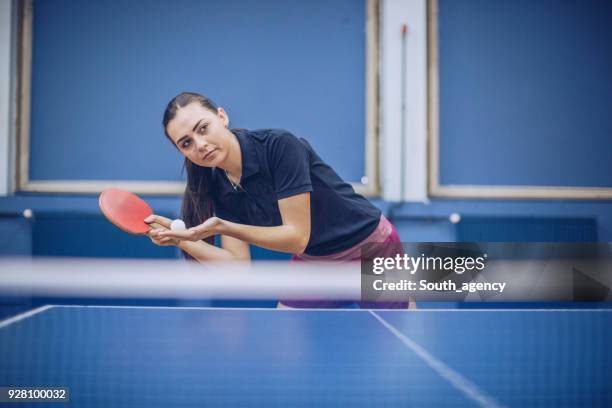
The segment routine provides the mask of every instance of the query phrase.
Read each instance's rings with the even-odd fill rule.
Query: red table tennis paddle
[[[156,224],[147,224],[143,220],[153,213],[153,210],[146,202],[136,195],[128,191],[115,188],[111,188],[103,191],[99,197],[99,206],[102,212],[109,221],[122,230],[131,234],[142,235],[146,234],[152,228],[159,228],[163,226]]]

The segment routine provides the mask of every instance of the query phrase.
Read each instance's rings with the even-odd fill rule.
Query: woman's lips
[[[216,153],[217,149],[213,149],[204,156],[203,159],[205,161],[209,160],[213,158],[215,153]]]

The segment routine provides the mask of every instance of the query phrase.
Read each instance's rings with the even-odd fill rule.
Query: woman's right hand
[[[169,237],[160,237],[159,233],[163,231],[170,230],[170,224],[173,221],[165,217],[153,214],[145,219],[144,221],[151,226],[152,229],[147,233],[147,235],[155,245],[162,246],[179,246],[180,240]]]

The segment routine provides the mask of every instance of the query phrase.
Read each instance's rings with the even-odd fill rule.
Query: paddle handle
[[[148,225],[152,228],[150,229],[167,229],[166,227],[158,223],[154,223],[156,222],[150,224]]]

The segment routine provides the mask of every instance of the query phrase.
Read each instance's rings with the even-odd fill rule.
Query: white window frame
[[[163,195],[173,195],[182,194],[185,186],[184,182],[166,181],[141,181],[89,180],[65,180],[33,181],[29,180],[29,159],[31,87],[32,39],[32,22],[33,0],[16,0],[16,7],[18,11],[17,24],[20,28],[18,44],[19,55],[16,57],[18,66],[16,78],[17,96],[13,99],[17,113],[16,137],[17,141],[17,165],[12,167],[17,169],[14,179],[18,190],[22,191],[42,193],[98,193],[107,188],[113,187],[126,189],[140,194]],[[380,194],[379,181],[378,143],[379,139],[379,80],[378,64],[379,58],[379,0],[366,0],[366,18],[365,25],[366,41],[365,64],[366,68],[365,83],[365,136],[365,165],[363,176],[359,182],[351,183],[358,193],[368,196],[376,196]],[[2,143],[2,135],[0,129],[0,143]]]
[[[590,199],[607,200],[612,199],[612,188],[604,187],[542,186],[466,185],[444,185],[440,183],[439,165],[440,161],[439,146],[439,69],[438,46],[438,0],[428,0],[428,17],[429,32],[428,51],[429,59],[428,63],[429,69],[429,117],[430,139],[429,162],[429,193],[432,197],[457,198],[504,199]]]

